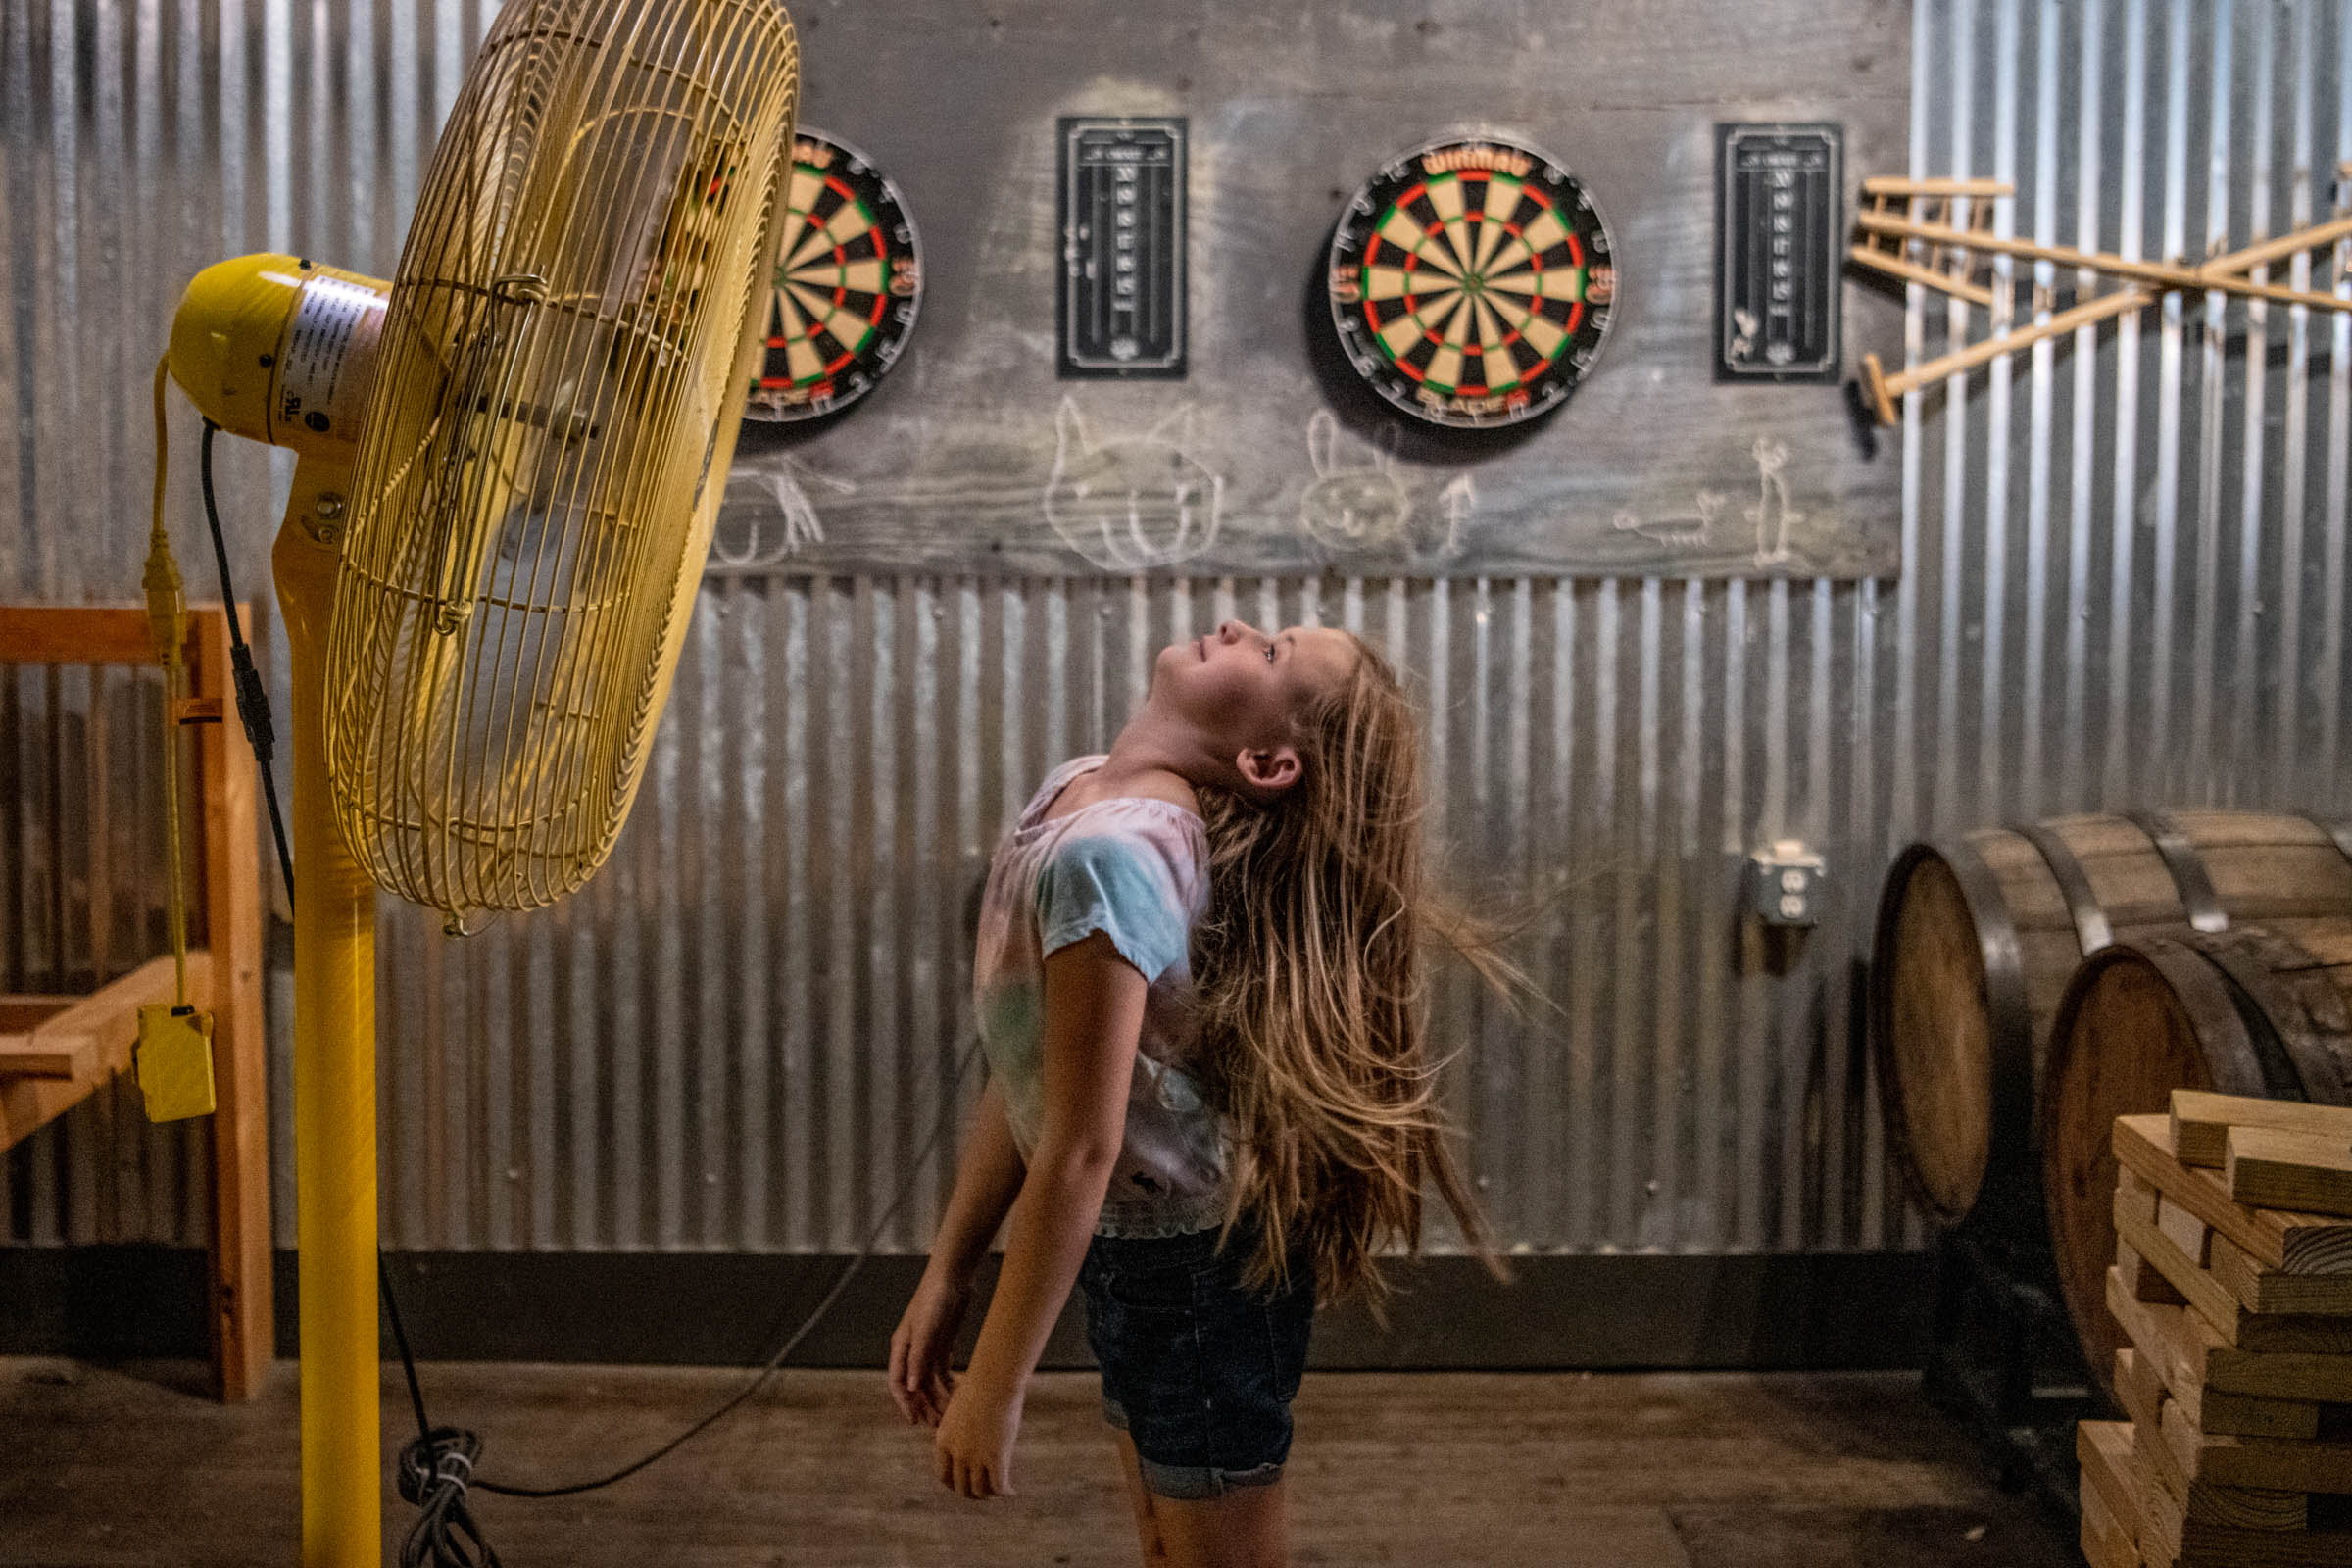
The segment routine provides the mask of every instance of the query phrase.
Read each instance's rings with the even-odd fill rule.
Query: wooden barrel
[[[2083,962],[2062,1002],[2051,1044],[2043,1131],[2042,1184],[2056,1273],[2089,1368],[2104,1384],[2123,1339],[2105,1304],[2105,1272],[2114,1255],[2112,1120],[2118,1115],[2163,1111],[2175,1087],[2346,1104],[2352,1076],[2352,915],[2169,937],[2152,936],[2106,948]]]
[[[1952,840],[1912,845],[1891,867],[1880,902],[1871,983],[1872,1026],[1887,1133],[1917,1201],[1934,1219],[1955,1225],[1983,1200],[2038,1224],[2036,1125],[2050,1034],[2069,981],[2083,958],[2115,942],[2162,932],[2220,932],[2241,922],[2352,913],[2352,825],[2271,812],[2154,809],[1980,830]]]

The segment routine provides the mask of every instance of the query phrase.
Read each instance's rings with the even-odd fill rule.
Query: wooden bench
[[[219,606],[190,610],[185,649],[186,690],[175,714],[195,738],[197,796],[186,815],[190,858],[198,868],[192,906],[202,910],[210,947],[188,954],[188,1000],[215,1016],[210,1334],[219,1395],[239,1402],[259,1396],[273,1350],[270,1220],[262,990],[262,909],[257,855],[257,782],[252,755],[235,719],[227,615]],[[80,1102],[116,1073],[130,1069],[137,1006],[173,998],[173,963],[167,954],[84,996],[0,996],[0,1151]],[[152,664],[155,657],[143,608],[0,607],[0,663]]]

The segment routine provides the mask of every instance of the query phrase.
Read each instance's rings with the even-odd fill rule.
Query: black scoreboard
[[[1843,127],[1830,123],[1726,123],[1717,125],[1716,380],[1835,381],[1839,375],[1838,303],[1842,257]]]
[[[1057,301],[1058,370],[1061,376],[1182,377],[1186,372],[1186,203],[1188,128],[1184,118],[1070,117],[1059,120],[1059,260]]]

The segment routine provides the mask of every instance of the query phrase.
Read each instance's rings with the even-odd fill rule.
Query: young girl
[[[1284,1562],[1284,1466],[1313,1310],[1362,1289],[1376,1313],[1385,1291],[1373,1254],[1392,1238],[1418,1247],[1423,1178],[1432,1177],[1469,1241],[1505,1279],[1446,1145],[1424,1040],[1424,938],[1459,933],[1422,878],[1420,772],[1413,716],[1391,666],[1358,638],[1340,630],[1292,628],[1272,636],[1234,621],[1158,654],[1147,699],[1103,755],[1054,769],[996,852],[983,897],[975,962],[976,1016],[991,1069],[925,1274],[892,1340],[889,1390],[907,1419],[934,1426],[937,1478],[966,1498],[1007,1494],[1025,1386],[1074,1282],[1078,1287],[1147,1565]],[[972,1358],[959,1379],[948,1367],[975,1267],[1009,1209],[1004,1260]]]

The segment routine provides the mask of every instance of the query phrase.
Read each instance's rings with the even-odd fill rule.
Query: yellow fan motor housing
[[[288,255],[262,253],[224,260],[203,270],[188,284],[173,319],[169,350],[170,372],[207,418],[230,433],[315,457],[350,462],[372,381],[377,346],[390,292],[389,283]]]

